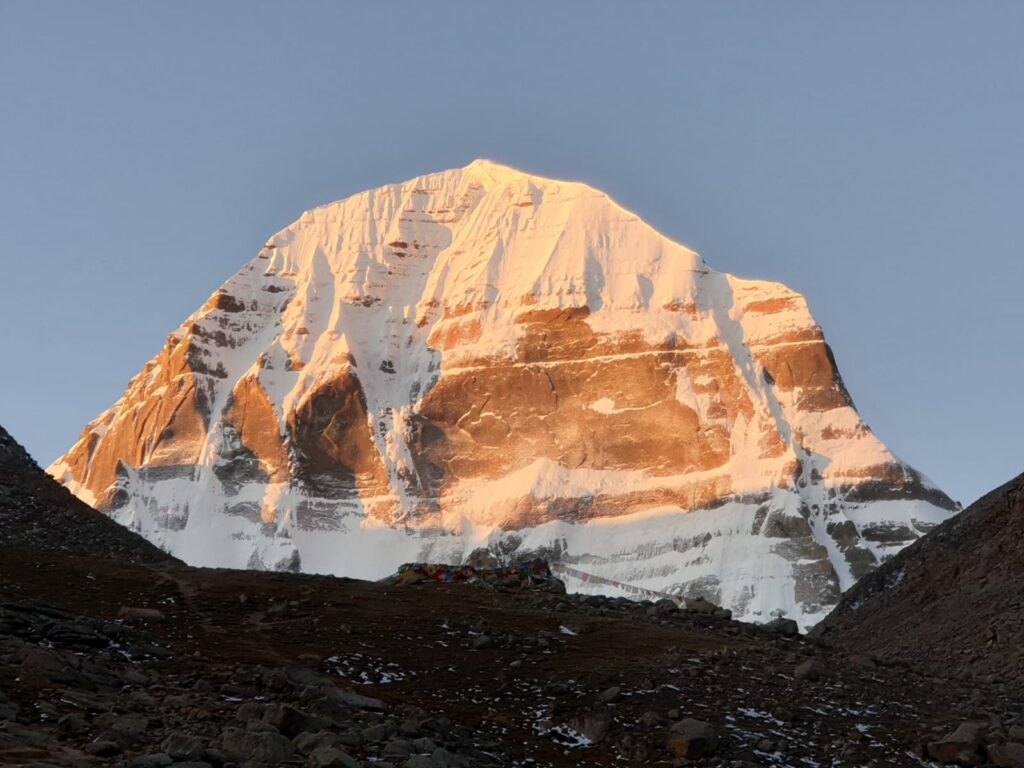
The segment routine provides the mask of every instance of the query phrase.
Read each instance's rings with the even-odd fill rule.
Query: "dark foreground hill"
[[[992,680],[1024,690],[1024,474],[991,492],[868,575],[847,592],[833,613],[815,630],[815,634],[861,652],[872,653],[885,660],[912,663],[946,677],[978,682]]]
[[[7,431],[0,427],[0,544],[11,547],[22,546],[80,555],[107,557],[133,563],[177,563],[177,560],[79,500],[45,473]]]
[[[965,684],[844,652],[786,631],[733,622],[705,612],[681,612],[669,601],[652,604],[514,588],[433,583],[387,584],[296,574],[196,569],[174,562],[34,481],[9,482],[13,472],[32,478],[17,447],[7,444],[5,521],[32,521],[31,534],[0,527],[0,766],[108,766],[202,768],[273,766],[405,768],[685,765],[734,766],[921,766],[928,747],[947,760],[1014,765],[1012,740],[1024,735],[1024,711],[999,683]],[[966,721],[980,722],[946,742],[941,737]]]

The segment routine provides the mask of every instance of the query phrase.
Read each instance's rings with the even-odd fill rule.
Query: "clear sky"
[[[45,465],[70,445],[88,420],[110,405],[170,332],[275,232],[306,209],[368,188],[487,157],[546,176],[584,180],[604,190],[669,236],[697,249],[716,270],[784,282],[807,295],[862,415],[888,446],[964,503],[1024,470],[1024,342],[1024,44],[1024,4],[1015,2],[451,2],[445,3],[7,2],[0,7],[0,421]]]

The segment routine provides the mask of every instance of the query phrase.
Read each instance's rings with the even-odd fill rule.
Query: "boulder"
[[[326,685],[321,687],[321,692],[327,701],[338,708],[347,709],[359,709],[373,711],[383,711],[385,707],[382,701],[378,699],[362,695],[347,689],[339,689],[332,685]]]
[[[664,718],[659,713],[649,710],[642,713],[638,721],[640,726],[645,729],[650,730],[658,727],[664,722]]]
[[[414,751],[420,752],[425,750],[414,750],[413,744],[409,740],[401,738],[396,738],[386,744],[381,751],[381,757],[388,759],[401,759],[408,758]],[[437,748],[435,744],[434,749]]]
[[[20,708],[17,704],[4,698],[0,698],[0,723],[7,721],[12,721],[16,719]]]
[[[600,703],[610,703],[616,701],[621,695],[622,690],[620,686],[612,686],[600,693],[597,698]]]
[[[361,768],[362,763],[355,759],[345,752],[335,747],[327,746],[321,746],[314,750],[309,756],[306,764],[308,768]]]
[[[667,598],[662,598],[654,602],[653,608],[656,615],[662,616],[671,615],[677,613],[679,609],[678,603],[674,600]]]
[[[956,729],[938,741],[927,743],[927,753],[930,758],[944,764],[956,763],[967,764],[972,764],[972,756],[978,757],[978,748],[982,745],[986,724],[978,722],[966,722],[960,724]]]
[[[794,680],[813,682],[817,681],[823,677],[825,672],[823,664],[818,659],[808,659],[801,663],[795,668],[794,675]]]
[[[704,615],[713,615],[718,610],[717,606],[699,595],[698,597],[690,598],[685,599],[685,607],[688,612]]]
[[[779,617],[766,624],[765,626],[775,632],[785,637],[795,637],[799,635],[799,627],[796,620]]]
[[[166,618],[164,613],[158,609],[126,606],[122,606],[119,611],[119,617],[126,620],[162,621]]]
[[[692,760],[713,756],[718,746],[718,736],[713,726],[706,722],[686,718],[675,723],[671,726],[667,745],[670,752],[677,757]]]
[[[143,755],[133,758],[128,763],[129,768],[165,768],[172,765],[173,761],[171,757],[165,753],[155,753],[153,754]]]
[[[442,747],[436,749],[430,756],[431,761],[436,768],[465,768],[469,765],[469,761],[465,757],[451,752]]]
[[[1013,742],[1009,742],[1001,745],[991,745],[986,748],[986,752],[989,762],[994,766],[1001,768],[1024,768],[1024,744]]]
[[[318,730],[328,724],[324,722],[313,723],[314,719],[309,714],[289,705],[280,703],[272,705],[266,709],[263,715],[263,720],[272,725],[287,738],[292,739],[304,731]]]
[[[222,732],[219,742],[220,748],[229,760],[241,762],[265,763],[274,764],[279,763],[291,757],[295,750],[292,742],[280,734],[267,732],[250,732],[231,726]]]
[[[205,745],[202,739],[185,733],[176,732],[171,734],[163,741],[162,746],[163,751],[176,761],[193,761],[201,759],[205,751]]]
[[[98,740],[91,742],[85,746],[84,750],[87,754],[99,757],[112,757],[123,752],[122,748],[117,742],[103,738],[98,739]]]
[[[612,720],[611,715],[603,709],[598,709],[587,712],[580,713],[567,722],[568,726],[582,735],[592,743],[599,743],[607,736]]]

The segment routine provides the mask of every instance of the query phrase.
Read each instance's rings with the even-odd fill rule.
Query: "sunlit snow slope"
[[[50,472],[83,498],[192,564],[302,570],[371,578],[384,576],[404,561],[506,560],[540,552],[595,574],[653,589],[702,594],[745,617],[766,619],[780,611],[809,625],[825,614],[856,578],[954,512],[955,505],[922,476],[893,456],[859,418],[803,297],[777,283],[743,280],[710,270],[699,255],[667,239],[604,194],[585,185],[535,177],[485,160],[389,186],[313,210],[279,233],[175,332],[111,408],[94,420]]]

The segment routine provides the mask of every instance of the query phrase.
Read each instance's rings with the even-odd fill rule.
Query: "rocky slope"
[[[655,590],[702,594],[741,616],[764,619],[780,611],[809,625],[832,608],[843,588],[955,511],[950,499],[888,451],[859,418],[803,297],[779,284],[737,278],[711,270],[699,255],[665,238],[596,189],[481,162],[377,189],[313,210],[269,239],[265,247],[175,331],[115,404],[86,427],[79,441],[48,470],[82,498],[192,564],[291,570],[379,578],[406,561],[502,561],[539,553],[613,581]]]
[[[273,766],[409,768],[537,768],[639,765],[666,766],[923,766],[928,748],[973,753],[972,766],[1014,749],[1024,730],[1020,701],[991,684],[969,685],[886,665],[762,628],[620,599],[484,589],[466,585],[383,586],[358,581],[292,574],[143,566],[102,559],[0,553],[0,764],[7,766],[98,766],[212,768]],[[963,722],[984,722],[966,742],[941,740]]]
[[[174,558],[79,500],[45,473],[19,444],[0,425],[0,541],[5,547],[39,549],[68,554],[110,557],[138,563],[166,563],[177,562]]]
[[[887,666],[796,634],[791,622],[772,627],[732,622],[707,607],[681,612],[673,601],[651,602],[527,589],[522,580],[453,584],[415,582],[383,584],[300,574],[197,569],[165,557],[125,557],[122,550],[133,534],[83,510],[69,495],[59,492],[31,538],[0,527],[0,765],[28,767],[221,768],[275,766],[318,768],[480,768],[582,766],[919,766],[935,760],[1018,766],[1024,722],[1019,700],[1002,681],[971,683],[923,675],[913,665]],[[50,547],[42,533],[48,529],[70,541],[87,540],[95,553]],[[35,492],[13,491],[4,503],[34,505]],[[18,460],[3,471],[30,474],[39,470]]]
[[[985,496],[866,577],[847,593],[835,610],[815,631],[822,636],[889,660],[917,663],[945,676],[953,675],[966,680],[997,680],[1024,691],[1024,482],[1024,474]]]

